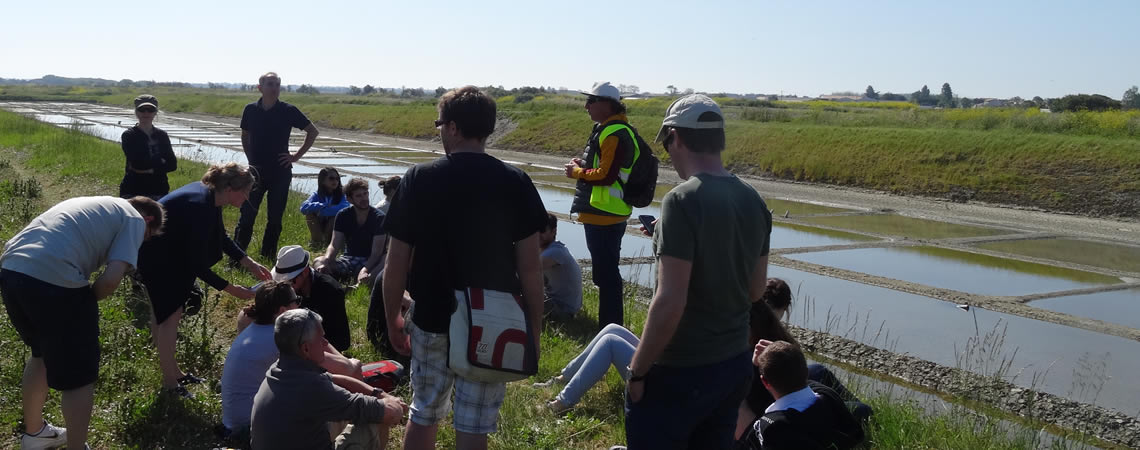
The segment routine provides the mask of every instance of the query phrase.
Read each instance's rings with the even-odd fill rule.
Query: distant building
[[[859,95],[821,95],[818,100],[841,102],[878,102],[879,100]]]
[[[978,103],[973,106],[975,108],[983,108],[1004,107],[1009,105],[1008,101],[1004,99],[990,98],[981,99],[982,103]]]

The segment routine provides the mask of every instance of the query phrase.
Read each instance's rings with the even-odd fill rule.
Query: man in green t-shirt
[[[656,141],[663,143],[679,175],[686,181],[669,192],[663,200],[662,216],[656,223],[653,237],[659,268],[657,291],[651,304],[642,338],[630,365],[626,411],[626,432],[629,448],[731,448],[738,407],[749,389],[751,378],[748,314],[753,301],[760,298],[766,285],[771,215],[758,193],[725,169],[720,155],[725,146],[724,117],[718,105],[705,95],[682,96],[669,107]]]

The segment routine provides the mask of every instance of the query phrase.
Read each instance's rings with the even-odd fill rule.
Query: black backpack
[[[623,201],[633,207],[642,208],[650,205],[654,198],[658,174],[659,159],[654,154],[652,148],[630,124],[622,121],[614,121],[609,124],[621,124],[629,127],[635,139],[639,154],[633,163],[629,177],[623,186]]]

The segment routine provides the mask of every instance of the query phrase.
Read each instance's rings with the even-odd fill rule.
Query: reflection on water
[[[837,216],[810,217],[803,220],[817,224],[858,231],[917,239],[934,239],[985,236],[1011,233],[1011,231],[950,223],[888,214],[876,214],[874,215]]]
[[[1118,244],[1112,244],[1064,238],[1042,239],[1006,241],[979,244],[975,245],[980,248],[1040,258],[1132,272],[1140,272],[1140,247]]]
[[[360,166],[346,166],[328,165],[339,169],[342,171],[347,171],[371,175],[385,175],[389,176],[393,174],[403,175],[411,166],[403,165],[382,165]],[[303,159],[301,160],[303,161],[310,162]]]
[[[956,366],[955,347],[960,351],[975,333],[974,316],[975,311],[978,329],[984,334],[999,324],[1005,328],[1005,347],[995,350],[995,358],[1014,357],[1010,376],[1017,375],[1011,382],[1028,388],[1035,374],[1047,373],[1044,382],[1038,388],[1056,395],[1087,402],[1094,400],[1089,384],[1104,385],[1094,403],[1133,415],[1140,400],[1140,383],[1135,383],[1133,378],[1140,368],[1140,342],[1080,329],[977,308],[966,313],[947,302],[771,265],[768,276],[784,278],[796,293],[790,316],[790,323],[812,329],[829,332],[873,346],[910,355],[952,367]]]
[[[786,223],[774,223],[770,239],[770,248],[791,248],[836,245],[851,244],[879,239],[856,234]]]
[[[656,289],[656,283],[657,271],[656,264],[637,264],[633,265],[625,265],[619,266],[621,271],[622,279],[627,283],[634,283],[652,289]]]
[[[345,157],[330,157],[328,158],[319,158],[303,159],[311,164],[329,166],[368,165],[373,165],[377,164],[377,161],[363,158]]]
[[[1116,278],[1093,273],[934,247],[900,247],[896,248],[878,248],[834,251],[788,255],[792,259],[932,286],[986,295],[1004,295],[1011,296],[1050,292],[1106,285],[1121,282]]]
[[[1027,303],[1035,307],[1103,321],[1140,329],[1140,288],[1044,299]]]
[[[805,202],[800,202],[770,198],[764,198],[765,202],[772,211],[774,216],[781,216],[786,213],[792,216],[811,214],[826,214],[848,212],[851,210]]]
[[[590,254],[586,244],[583,224],[563,221],[558,222],[557,239],[565,244],[567,248],[576,259],[590,259]],[[642,237],[626,233],[623,237],[620,254],[623,257],[653,257],[652,241],[647,237]]]

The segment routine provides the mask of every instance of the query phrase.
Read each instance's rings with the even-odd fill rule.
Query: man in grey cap
[[[622,281],[619,267],[621,242],[632,207],[623,200],[624,186],[629,177],[635,158],[636,141],[633,129],[629,126],[625,106],[621,101],[619,90],[608,82],[598,82],[588,91],[582,91],[587,97],[585,108],[595,124],[581,158],[575,158],[564,165],[567,177],[578,180],[570,213],[578,213],[578,221],[584,224],[586,243],[592,259],[593,280],[599,291],[599,330],[611,322],[623,326]]]
[[[771,216],[759,193],[726,170],[720,156],[725,146],[724,117],[717,103],[700,94],[681,97],[669,107],[656,141],[662,143],[683,182],[664,196],[661,219],[657,220],[653,235],[659,270],[657,290],[651,304],[642,337],[629,368],[626,411],[626,434],[630,449],[691,447],[708,448],[731,448],[738,408],[747,393],[751,380],[748,314],[753,301],[762,297],[766,284]]]

